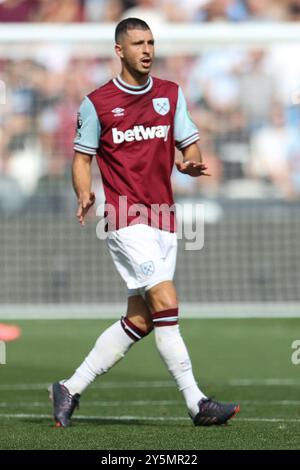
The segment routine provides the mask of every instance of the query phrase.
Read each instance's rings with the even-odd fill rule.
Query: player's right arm
[[[75,152],[72,167],[72,178],[73,186],[77,196],[78,200],[78,208],[76,213],[79,223],[83,226],[85,225],[84,221],[84,217],[95,202],[95,194],[91,190],[92,178],[91,169],[91,165],[92,157],[86,154],[83,154],[79,152]]]
[[[77,131],[74,143],[74,147],[75,153],[72,168],[72,176],[73,186],[78,199],[78,207],[76,215],[81,225],[85,225],[84,220],[85,216],[95,201],[95,194],[91,191],[92,181],[92,177],[91,166],[92,158],[97,152],[101,130],[99,119],[94,106],[88,97],[85,97],[81,104],[77,119]]]

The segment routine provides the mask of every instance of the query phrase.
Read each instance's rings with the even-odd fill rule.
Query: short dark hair
[[[116,27],[115,34],[115,41],[117,44],[120,38],[123,34],[125,34],[129,30],[137,29],[142,30],[150,30],[150,28],[146,22],[138,18],[126,18],[118,23]]]

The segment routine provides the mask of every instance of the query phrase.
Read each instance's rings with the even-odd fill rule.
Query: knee
[[[153,324],[152,319],[149,315],[149,317],[145,317],[140,315],[133,315],[127,314],[127,319],[138,329],[142,332],[144,336],[148,335],[153,329]]]
[[[149,289],[146,294],[149,306],[152,312],[156,312],[169,309],[173,309],[178,308],[178,301],[176,291],[173,283],[162,283]]]
[[[178,305],[177,301],[171,298],[166,298],[168,297],[160,296],[162,297],[157,297],[155,300],[153,311],[158,312],[156,311],[161,311],[171,309],[175,309],[179,306]]]

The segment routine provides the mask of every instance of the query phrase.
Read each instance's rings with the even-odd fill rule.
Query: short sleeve
[[[186,101],[181,88],[179,86],[178,92],[178,96],[176,110],[175,114],[174,135],[176,146],[179,150],[181,150],[186,147],[199,140],[200,138],[198,129],[192,120],[188,112]]]
[[[74,150],[83,153],[90,155],[96,155],[99,144],[99,140],[101,132],[101,127],[97,113],[93,104],[89,98],[85,97],[80,106],[79,111],[77,115],[77,127],[76,134],[74,142]]]

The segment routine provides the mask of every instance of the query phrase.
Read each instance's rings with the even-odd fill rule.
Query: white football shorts
[[[160,282],[172,280],[175,272],[177,249],[177,237],[176,233],[172,233],[154,228],[150,226],[142,224],[136,224],[113,231],[108,233],[107,243],[109,251],[116,267],[122,277],[126,283],[128,288],[128,296],[137,295],[143,295],[145,291],[149,289]]]

